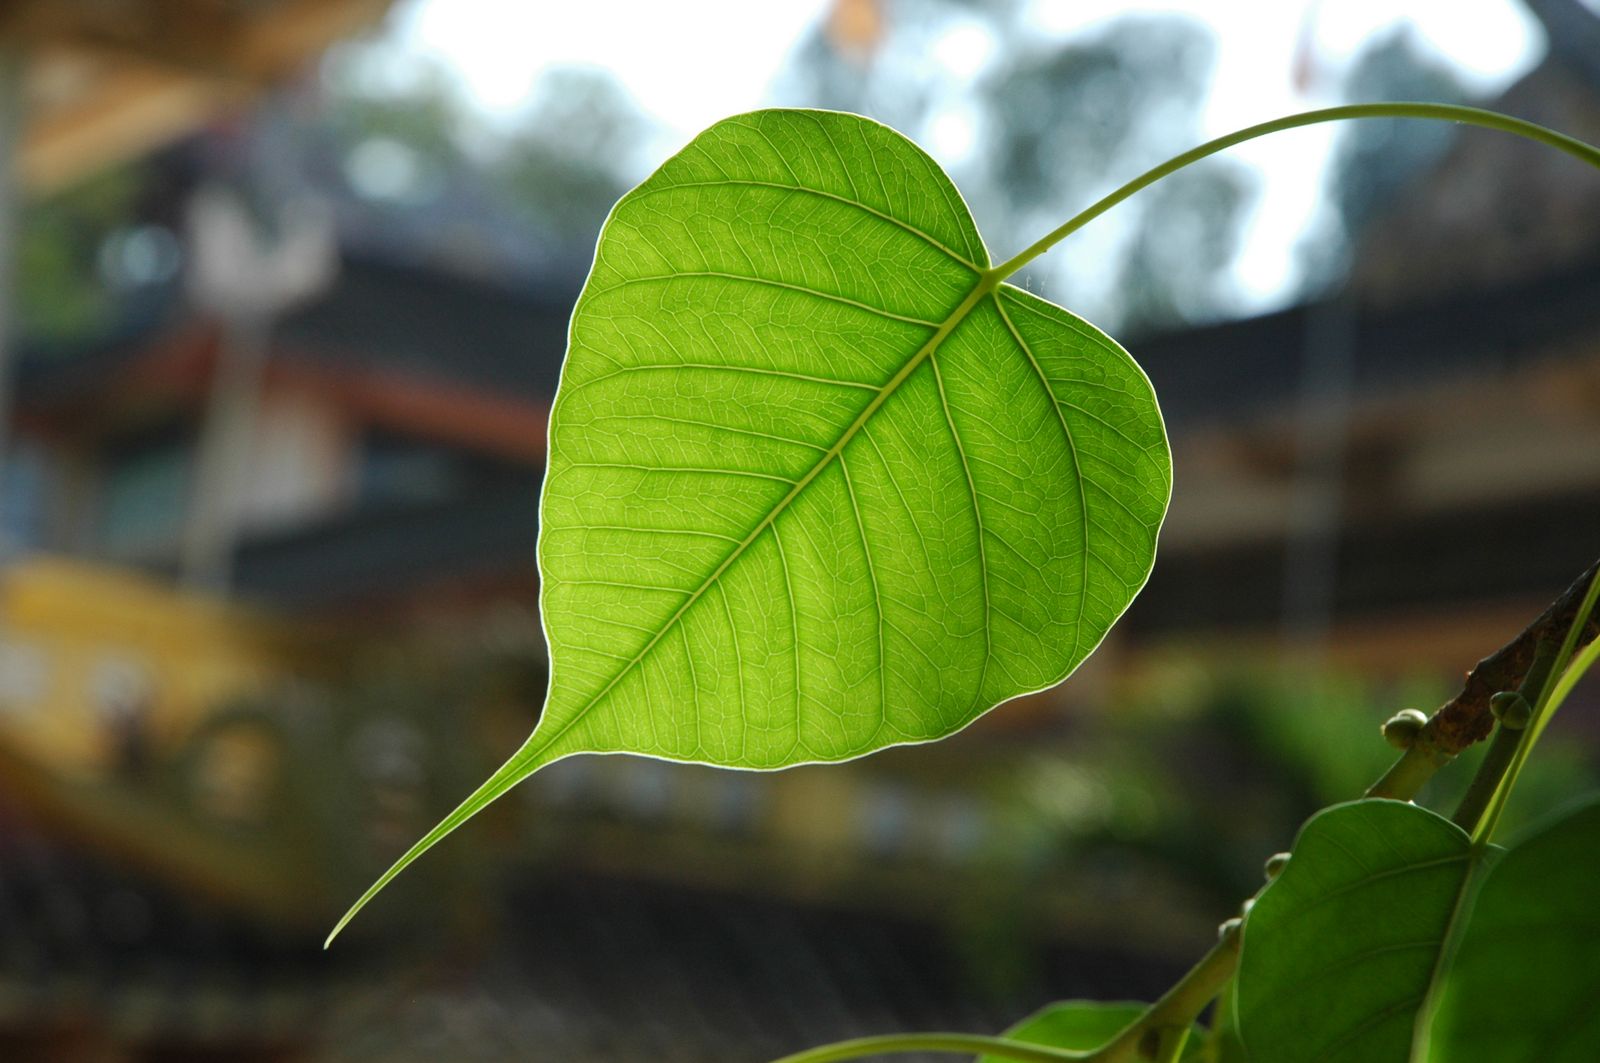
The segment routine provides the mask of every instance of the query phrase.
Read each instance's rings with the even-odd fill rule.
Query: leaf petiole
[[[1070,1060],[1085,1063],[1126,1063],[1139,1059],[1169,1060],[1174,1043],[1180,1051],[1196,1018],[1227,984],[1237,967],[1240,937],[1238,924],[1232,924],[1223,933],[1217,944],[1170,990],[1105,1045],[1092,1051],[1065,1050],[994,1037],[940,1033],[892,1035],[861,1038],[822,1046],[784,1057],[774,1063],[830,1063],[879,1055],[916,1052],[981,1053],[988,1056],[1027,1063]]]
[[[1565,700],[1575,686],[1600,658],[1600,639],[1588,644],[1574,659],[1555,685],[1545,716],[1541,719],[1535,721],[1531,728],[1531,739],[1536,740],[1554,712]]]
[[[1073,232],[1146,187],[1194,163],[1232,147],[1269,134],[1327,122],[1369,118],[1414,119],[1449,121],[1507,132],[1554,147],[1600,169],[1600,149],[1579,140],[1537,124],[1487,110],[1465,106],[1419,102],[1388,102],[1339,106],[1309,111],[1250,126],[1204,143],[1150,169],[1092,204],[1009,260],[993,269],[1000,278],[1007,278]]]
[[[885,1055],[924,1052],[971,1055],[977,1053],[1021,1063],[1058,1063],[1091,1059],[1096,1054],[1055,1048],[997,1037],[951,1033],[917,1033],[864,1037],[821,1046],[784,1057],[774,1063],[829,1063]]]
[[[1520,704],[1523,719],[1501,718],[1489,747],[1455,813],[1452,821],[1474,836],[1493,797],[1517,755],[1517,751],[1531,740],[1527,704]],[[1521,699],[1529,704],[1537,704],[1551,679],[1557,653],[1557,643],[1547,637],[1538,643],[1534,660],[1518,692]]]
[[[1591,578],[1586,594],[1565,636],[1548,677],[1539,687],[1526,735],[1518,745],[1489,802],[1487,810],[1478,821],[1471,837],[1475,845],[1486,844],[1491,838],[1531,749],[1549,718],[1562,701],[1554,696],[1559,689],[1563,699],[1572,686],[1562,684],[1580,639],[1586,630],[1600,598],[1600,569]]]
[[[1178,1026],[1186,1033],[1199,1015],[1224,989],[1237,970],[1240,953],[1241,929],[1238,921],[1231,921],[1217,942],[1188,973],[1142,1015],[1108,1043],[1087,1057],[1095,1063],[1125,1063],[1142,1058],[1164,1058],[1156,1054],[1164,1046],[1165,1031]],[[1147,1038],[1153,1033],[1157,1034],[1155,1046],[1147,1045]]]

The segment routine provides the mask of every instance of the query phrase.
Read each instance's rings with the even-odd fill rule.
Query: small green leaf
[[[1047,1005],[1007,1030],[1003,1035],[1009,1039],[1056,1048],[1089,1051],[1103,1046],[1143,1014],[1148,1005],[1123,1002],[1066,1001]],[[1182,1056],[1186,1061],[1197,1058],[1196,1047],[1200,1038],[1192,1037]],[[995,1057],[982,1056],[977,1063],[1004,1063]]]
[[[1476,859],[1466,834],[1449,821],[1406,802],[1364,800],[1336,806],[1314,816],[1302,829],[1285,870],[1265,889],[1245,919],[1237,984],[1238,1028],[1251,1058],[1276,1063],[1402,1063],[1411,1057],[1416,1017],[1434,982],[1447,941],[1481,859]]]
[[[1600,885],[1595,858],[1600,852],[1600,801],[1591,801],[1535,829],[1498,861],[1485,879],[1446,980],[1432,1031],[1429,1058],[1440,1063],[1481,1059],[1504,1063],[1587,1063],[1600,1058]]]
[[[625,752],[754,770],[852,758],[891,745],[946,737],[1002,701],[1061,682],[1095,647],[1146,581],[1171,489],[1170,454],[1154,394],[1142,371],[1116,342],[1069,312],[1002,282],[956,189],[929,156],[896,132],[856,115],[774,109],[716,123],[614,207],[571,323],[569,348],[552,414],[538,553],[552,679],[541,721],[524,747],[377,884],[535,769],[577,752]]]

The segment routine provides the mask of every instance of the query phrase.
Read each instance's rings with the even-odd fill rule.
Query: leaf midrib
[[[998,289],[1003,277],[1000,267],[980,272],[977,283],[928,339],[884,385],[843,432],[840,437],[729,553],[662,625],[637,653],[622,666],[602,688],[549,733],[537,746],[524,747],[526,756],[517,758],[525,763],[530,762],[552,747],[610,693],[613,688],[641,662],[696,603],[753,544],[844,449],[893,394],[934,352],[984,298]]]
[[[1467,856],[1468,866],[1459,884],[1419,1008],[1413,1020],[1410,1063],[1423,1063],[1428,1056],[1433,1022],[1441,991],[1467,925],[1472,901],[1480,888],[1496,854],[1495,850],[1487,844],[1475,842],[1470,845]]]

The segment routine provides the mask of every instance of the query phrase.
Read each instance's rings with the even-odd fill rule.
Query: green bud
[[[1290,859],[1290,854],[1286,852],[1280,852],[1269,857],[1264,864],[1264,877],[1269,881],[1273,880],[1283,871]]]
[[[1491,712],[1505,728],[1512,730],[1521,730],[1526,728],[1531,719],[1532,708],[1524,695],[1515,691],[1503,691],[1493,695],[1490,701]]]
[[[1392,746],[1398,749],[1406,749],[1411,746],[1428,721],[1427,715],[1413,708],[1407,708],[1394,715],[1382,725],[1382,733],[1386,741]]]

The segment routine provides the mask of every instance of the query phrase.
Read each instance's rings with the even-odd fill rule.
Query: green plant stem
[[[1175,986],[1110,1043],[1086,1058],[1092,1063],[1131,1063],[1141,1058],[1158,1059],[1159,1040],[1146,1040],[1151,1032],[1183,1022],[1189,1023],[1224,989],[1237,968],[1239,952],[1239,928],[1235,927]],[[1543,723],[1540,710],[1555,690],[1568,691],[1577,678],[1562,676],[1560,665],[1570,656],[1578,641],[1587,635],[1590,617],[1600,593],[1600,563],[1586,572],[1589,589],[1571,617],[1562,649],[1549,664],[1540,663],[1541,651],[1534,650],[1534,663],[1519,677],[1530,693],[1534,689],[1529,680],[1539,683],[1540,704],[1536,708],[1527,733]],[[1366,796],[1411,800],[1432,775],[1455,756],[1435,744],[1427,728],[1392,767],[1368,790]],[[1534,638],[1540,648],[1549,642],[1551,617],[1559,615],[1572,595],[1570,589],[1508,646],[1486,660],[1515,655],[1517,647]],[[1600,641],[1594,642],[1579,661],[1586,667],[1600,657]],[[1499,778],[1500,792],[1506,790],[1518,761],[1514,755],[1506,775]],[[1524,757],[1530,743],[1519,743],[1513,752]]]
[[[996,1037],[950,1033],[916,1033],[865,1037],[821,1046],[784,1057],[774,1063],[832,1063],[875,1056],[920,1052],[973,1055],[982,1054],[1023,1063],[1060,1063],[1064,1061],[1081,1061],[1093,1058],[1094,1054],[1053,1048]]]
[[[1531,725],[1512,729],[1503,720],[1497,727],[1490,745],[1453,817],[1455,823],[1470,834],[1475,834],[1479,824],[1502,780],[1515,759],[1519,747],[1532,737]],[[1557,652],[1557,645],[1550,637],[1539,642],[1534,661],[1518,691],[1532,704],[1538,701],[1550,679]]]
[[[1100,199],[1010,259],[993,269],[1000,278],[1008,277],[1084,225],[1146,187],[1198,161],[1229,148],[1272,133],[1326,122],[1375,118],[1440,120],[1478,126],[1514,134],[1551,146],[1600,169],[1600,149],[1535,123],[1472,107],[1420,102],[1390,102],[1332,107],[1305,112],[1254,125],[1222,136],[1165,161]]]
[[[1153,1063],[1177,1063],[1182,1053],[1191,1031],[1188,1027],[1171,1026],[1162,1028],[1159,1032],[1153,1057]]]
[[[1587,636],[1590,620],[1600,596],[1600,568],[1591,576],[1587,592],[1566,632],[1549,674],[1556,682],[1543,682],[1534,705],[1528,728],[1529,739],[1518,744],[1511,761],[1495,789],[1488,806],[1473,832],[1473,842],[1480,845],[1488,842],[1492,837],[1522,768],[1552,709],[1552,695],[1572,660],[1581,639]]]
[[[920,1051],[988,1054],[999,1058],[1019,1060],[1080,1060],[1086,1063],[1136,1063],[1140,1060],[1158,1061],[1166,1031],[1187,1027],[1224,988],[1237,970],[1240,932],[1235,926],[1170,990],[1104,1047],[1089,1053],[1044,1049],[1007,1040],[954,1034],[913,1034],[859,1039],[821,1047],[787,1057],[776,1063],[827,1063],[879,1054]],[[1410,801],[1433,774],[1455,756],[1435,745],[1427,728],[1392,767],[1367,791],[1366,796]],[[1546,644],[1553,633],[1552,618],[1560,618],[1575,595],[1569,589],[1514,641],[1481,662],[1477,671],[1497,671],[1500,658],[1513,659],[1525,643]],[[1587,634],[1589,620],[1600,592],[1599,564],[1585,573],[1588,590],[1572,614],[1558,662]],[[1552,668],[1545,674],[1560,677],[1544,684],[1540,701],[1548,703],[1554,690],[1557,705],[1578,677]],[[1574,673],[1600,659],[1600,641],[1595,641],[1574,664]],[[1517,677],[1531,693],[1528,681],[1541,667],[1535,650],[1533,663]],[[1536,709],[1527,733],[1544,723]],[[1528,743],[1521,743],[1515,751],[1525,753]],[[1507,775],[1498,780],[1504,789]]]
[[[1536,740],[1556,709],[1566,698],[1577,683],[1600,658],[1600,639],[1587,645],[1582,652],[1576,655],[1568,668],[1556,682],[1545,717],[1529,728],[1532,740]]]
[[[1390,768],[1363,795],[1368,798],[1386,798],[1405,801],[1413,800],[1426,782],[1442,767],[1453,759],[1453,755],[1438,749],[1424,731]]]
[[[1470,834],[1474,832],[1501,781],[1515,758],[1517,749],[1527,738],[1529,731],[1508,729],[1503,723],[1498,726],[1480,765],[1451,820]]]
[[[1173,987],[1111,1041],[1087,1057],[1094,1063],[1127,1063],[1141,1059],[1158,1060],[1164,1032],[1175,1027],[1187,1032],[1203,1010],[1218,995],[1237,969],[1240,947],[1240,927],[1235,923],[1226,930],[1213,948]]]
[[[1207,1032],[1198,1057],[1205,1063],[1223,1063],[1234,1058],[1243,1051],[1238,1041],[1235,1010],[1236,1002],[1233,990],[1232,979],[1221,987],[1216,997]]]
[[[1469,672],[1461,690],[1434,712],[1426,725],[1394,765],[1364,794],[1368,797],[1412,800],[1432,775],[1466,747],[1488,736],[1493,726],[1490,703],[1495,693],[1521,685],[1532,666],[1538,644],[1567,632],[1577,632],[1577,639],[1586,642],[1598,633],[1592,616],[1587,624],[1578,621],[1580,606],[1595,577],[1600,576],[1600,560],[1584,572],[1515,638],[1481,660]],[[1528,729],[1534,742],[1548,716],[1535,720]]]
[[[1069,1060],[1084,1063],[1131,1063],[1142,1059],[1158,1063],[1171,1057],[1161,1055],[1175,1042],[1181,1051],[1183,1040],[1199,1014],[1218,994],[1237,968],[1240,935],[1238,925],[1229,928],[1210,951],[1178,983],[1105,1046],[1090,1052],[1062,1050],[995,1037],[946,1033],[924,1033],[875,1036],[834,1043],[784,1057],[774,1063],[825,1063],[898,1053],[923,1052],[982,1054],[1023,1063],[1050,1063]]]

